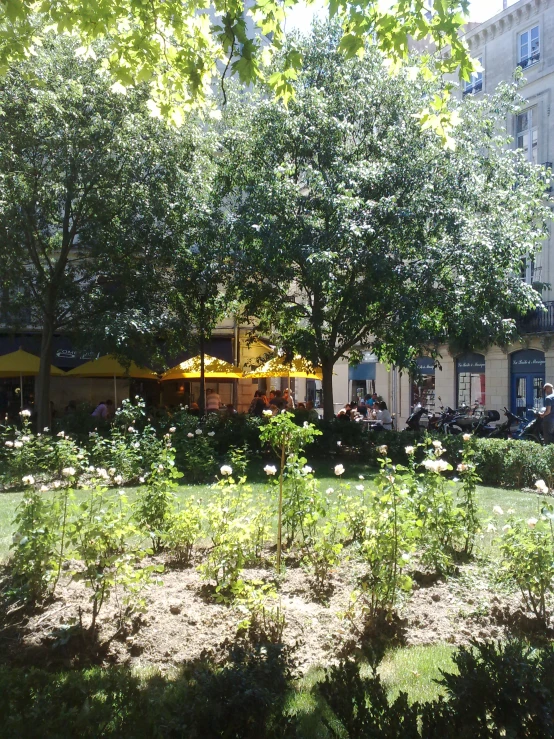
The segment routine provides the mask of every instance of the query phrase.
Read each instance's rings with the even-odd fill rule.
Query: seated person
[[[280,390],[274,390],[274,397],[270,398],[269,402],[270,406],[275,406],[278,410],[282,410],[287,407],[287,400],[284,399]]]
[[[382,427],[386,430],[392,430],[392,416],[388,410],[387,405],[385,401],[381,401],[377,403],[379,409],[377,413],[377,420],[381,422]]]

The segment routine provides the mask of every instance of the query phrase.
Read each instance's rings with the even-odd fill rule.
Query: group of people
[[[271,410],[274,414],[283,410],[292,410],[295,406],[290,390],[288,388],[283,391],[279,390],[271,390],[268,397],[263,390],[256,390],[248,411],[249,415],[259,416],[263,415],[264,411]]]
[[[380,399],[376,392],[372,394],[355,400],[351,403],[346,404],[337,414],[337,418],[346,421],[354,421],[373,420],[377,422],[376,427],[381,427],[386,430],[392,430],[393,426],[393,419],[385,401]]]

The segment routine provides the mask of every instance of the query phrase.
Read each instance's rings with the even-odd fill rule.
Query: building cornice
[[[482,47],[488,42],[527,21],[532,22],[530,21],[546,9],[552,6],[554,0],[522,0],[512,5],[465,34],[464,38],[471,50],[475,51]]]

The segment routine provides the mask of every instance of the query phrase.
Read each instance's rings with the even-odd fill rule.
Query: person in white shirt
[[[381,424],[385,430],[392,430],[392,417],[388,409],[385,400],[377,403],[379,409],[377,413],[377,420],[381,422]]]

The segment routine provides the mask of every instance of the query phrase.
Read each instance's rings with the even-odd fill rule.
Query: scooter
[[[516,431],[512,434],[512,438],[522,440],[530,440],[538,443],[543,444],[544,440],[542,432],[542,419],[539,413],[533,409],[528,409],[528,413],[532,413],[534,417],[530,420],[526,419],[520,419],[520,424]]]
[[[504,407],[504,415],[506,416],[506,420],[501,424],[497,425],[493,432],[489,436],[489,438],[496,438],[505,439],[512,438],[513,434],[519,427],[521,425],[522,419]]]
[[[420,431],[421,427],[420,423],[423,415],[428,415],[428,411],[424,408],[418,403],[413,409],[410,415],[406,420],[406,430],[416,431]]]
[[[487,410],[482,415],[473,429],[472,433],[476,436],[482,438],[490,438],[496,435],[496,433],[499,427],[492,424],[500,420],[500,414],[495,410]]]

